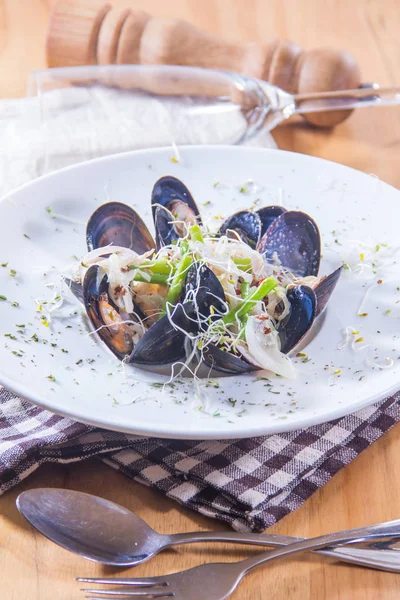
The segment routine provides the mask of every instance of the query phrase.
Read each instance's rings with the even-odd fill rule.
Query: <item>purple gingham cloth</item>
[[[3,388],[0,392],[0,494],[23,480],[41,464],[47,462],[68,463],[95,456],[126,475],[203,514],[227,522],[236,530],[262,531],[298,507],[319,488],[400,420],[400,392],[382,402],[335,421],[288,433],[248,439],[213,441],[195,441],[142,438],[90,427],[53,414],[17,397]]]

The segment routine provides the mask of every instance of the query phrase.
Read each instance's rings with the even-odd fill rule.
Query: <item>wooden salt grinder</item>
[[[224,40],[179,19],[153,18],[141,10],[112,8],[109,2],[102,0],[59,0],[54,6],[50,21],[47,42],[47,58],[49,67],[95,64],[164,64],[194,66],[235,72],[265,80],[292,93],[306,93],[357,88],[361,83],[359,67],[353,57],[347,52],[326,48],[305,51],[294,43],[270,39],[261,45],[251,42],[236,43]],[[305,114],[303,118],[315,125],[325,127],[333,126],[343,121],[352,111],[345,110],[333,112]]]

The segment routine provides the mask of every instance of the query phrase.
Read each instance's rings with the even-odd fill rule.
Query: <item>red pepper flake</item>
[[[126,288],[120,285],[117,285],[114,290],[114,294],[116,299],[125,295],[126,295]]]
[[[376,282],[379,284],[382,284],[383,283],[382,279],[380,279]]]

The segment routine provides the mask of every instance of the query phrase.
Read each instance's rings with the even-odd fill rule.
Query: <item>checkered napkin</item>
[[[24,479],[41,464],[48,462],[68,463],[95,456],[126,475],[203,514],[229,523],[234,529],[261,532],[298,507],[334,475],[400,420],[400,392],[380,403],[338,420],[298,431],[242,440],[207,441],[168,440],[153,438],[141,438],[90,427],[53,414],[20,399],[3,388],[0,392],[0,494]]]

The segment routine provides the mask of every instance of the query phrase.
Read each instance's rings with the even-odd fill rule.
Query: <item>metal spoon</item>
[[[135,566],[148,560],[166,548],[187,543],[204,542],[228,542],[261,546],[282,546],[297,542],[303,539],[285,536],[229,532],[200,532],[165,535],[156,532],[136,514],[121,506],[99,497],[71,490],[43,488],[26,491],[19,495],[16,502],[19,511],[36,529],[48,538],[62,547],[87,559],[113,566]],[[381,545],[376,541],[358,548],[350,545],[326,548],[317,553],[347,562],[383,570],[400,571],[400,551]]]

